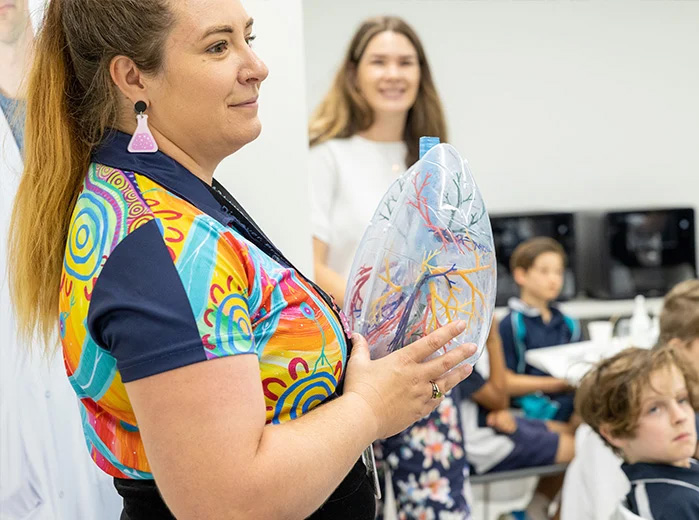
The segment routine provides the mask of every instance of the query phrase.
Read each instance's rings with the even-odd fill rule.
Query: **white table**
[[[614,338],[611,343],[596,343],[592,341],[586,341],[556,346],[528,350],[525,354],[525,358],[528,364],[545,372],[556,378],[565,379],[572,385],[576,386],[588,370],[601,359],[612,356],[630,345],[630,338]]]

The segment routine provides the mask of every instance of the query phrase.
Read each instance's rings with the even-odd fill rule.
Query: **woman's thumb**
[[[358,333],[353,333],[351,337],[352,342],[352,346],[351,357],[359,359],[366,360],[370,359],[370,355],[368,343],[362,335]]]

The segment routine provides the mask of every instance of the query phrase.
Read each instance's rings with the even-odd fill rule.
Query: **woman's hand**
[[[427,415],[439,405],[444,397],[432,399],[433,388],[431,382],[435,382],[442,393],[448,392],[457,384],[471,374],[472,368],[469,364],[450,370],[476,352],[475,344],[462,345],[429,361],[424,360],[441,348],[464,330],[466,322],[460,321],[444,326],[421,339],[381,359],[371,361],[368,345],[361,335],[354,334],[352,354],[348,362],[344,394],[356,394],[367,404],[376,420],[376,438],[384,438],[396,434]]]
[[[508,410],[497,410],[489,413],[486,418],[486,425],[502,433],[508,434],[512,434],[516,432],[517,428],[516,420],[512,413]]]

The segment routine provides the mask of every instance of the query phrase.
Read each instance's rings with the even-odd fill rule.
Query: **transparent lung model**
[[[474,364],[483,350],[492,319],[496,292],[496,262],[490,220],[479,190],[466,162],[452,145],[440,144],[432,148],[391,186],[378,207],[363,237],[354,260],[347,286],[345,308],[352,330],[363,334],[369,343],[374,359],[387,355],[447,323],[462,318],[468,323],[464,332],[447,345],[442,352],[463,343],[475,343],[479,350],[466,362]]]

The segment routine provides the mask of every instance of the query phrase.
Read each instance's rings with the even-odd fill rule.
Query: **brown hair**
[[[690,279],[682,282],[674,286],[665,297],[660,317],[660,344],[666,343],[672,339],[677,338],[685,342],[691,341],[699,338],[699,279]]]
[[[548,252],[552,252],[560,255],[565,265],[567,261],[567,257],[563,248],[558,242],[551,238],[547,237],[534,237],[519,244],[515,249],[510,258],[510,269],[512,273],[517,267],[521,268],[527,271],[534,263],[537,257],[542,254]]]
[[[699,409],[699,382],[696,372],[680,351],[671,347],[667,347],[651,350],[632,347],[628,348],[608,359],[601,361],[584,376],[576,393],[575,407],[582,420],[588,424],[598,433],[603,426],[609,429],[609,433],[615,437],[628,438],[634,435],[641,412],[641,396],[643,388],[647,388],[650,383],[651,374],[659,370],[674,366],[682,373],[688,390],[690,402],[695,411]],[[617,454],[621,454],[616,448],[610,445]]]
[[[416,100],[408,114],[403,138],[408,150],[406,161],[408,166],[418,160],[419,138],[423,136],[436,136],[446,143],[447,135],[445,118],[424,49],[415,31],[403,19],[393,16],[381,16],[366,20],[361,24],[351,41],[342,64],[339,69],[330,90],[311,116],[309,127],[310,146],[335,138],[346,138],[369,128],[374,123],[374,115],[372,109],[357,88],[355,81],[357,67],[371,39],[382,32],[390,31],[402,34],[408,38],[416,51],[420,68],[420,82]]]
[[[57,323],[60,278],[70,219],[89,163],[92,147],[100,141],[106,128],[116,125],[119,117],[119,93],[110,76],[109,64],[116,55],[128,56],[145,73],[157,73],[162,67],[164,42],[174,18],[166,0],[50,0],[35,48],[35,56],[29,79],[27,99],[25,166],[14,204],[9,236],[10,284],[20,334],[31,341],[37,333],[45,340],[47,350],[53,350],[49,343]]]

